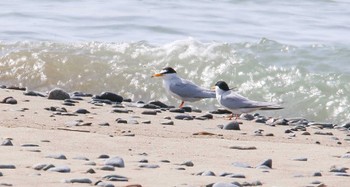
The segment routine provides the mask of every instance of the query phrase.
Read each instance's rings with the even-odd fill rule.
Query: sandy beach
[[[45,97],[23,95],[24,91],[11,89],[0,89],[0,101],[11,96],[18,102],[14,104],[0,103],[0,153],[0,186],[122,186],[162,187],[169,186],[194,186],[226,186],[230,183],[243,186],[279,186],[283,187],[308,186],[350,186],[350,180],[347,168],[350,164],[350,135],[346,129],[324,124],[310,123],[306,125],[274,124],[258,123],[253,120],[238,119],[240,130],[227,130],[220,128],[234,121],[225,118],[226,114],[212,114],[212,119],[198,118],[181,120],[181,115],[196,117],[204,116],[209,111],[177,113],[161,108],[156,109],[142,108],[143,104],[136,104],[132,102],[124,102],[120,104],[92,103],[92,97],[81,97],[81,100],[73,100],[72,106],[63,105],[64,100],[52,100]],[[112,164],[117,159],[119,164]],[[263,165],[264,161],[271,161]]]

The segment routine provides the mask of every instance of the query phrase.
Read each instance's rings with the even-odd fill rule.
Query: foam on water
[[[1,55],[0,60],[0,84],[25,86],[32,90],[47,91],[55,87],[60,87],[68,91],[82,91],[95,94],[105,91],[112,91],[134,100],[150,100],[155,99],[164,101],[173,105],[178,105],[180,101],[168,97],[162,87],[162,80],[155,78],[150,78],[152,74],[167,66],[175,67],[181,77],[187,78],[200,85],[209,88],[219,80],[225,80],[232,87],[237,87],[239,93],[252,99],[277,102],[283,105],[286,109],[266,114],[287,117],[294,117],[299,116],[314,120],[334,122],[340,123],[348,120],[350,116],[349,103],[350,79],[348,63],[350,48],[346,46],[334,46],[318,45],[296,46],[281,44],[272,40],[264,39],[255,43],[224,43],[214,42],[204,43],[191,38],[184,40],[180,40],[162,45],[153,45],[147,42],[123,43],[106,43],[94,42],[80,43],[32,42],[0,42]],[[216,100],[210,99],[197,102],[191,104],[204,109],[213,109],[218,106]]]

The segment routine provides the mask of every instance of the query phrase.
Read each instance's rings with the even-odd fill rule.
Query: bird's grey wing
[[[266,108],[270,106],[272,104],[267,102],[262,102],[250,100],[249,99],[235,93],[231,92],[230,94],[226,95],[223,99],[222,103],[225,107],[234,109],[238,109],[238,108],[242,109],[247,108],[245,109],[254,108]]]
[[[191,82],[189,81],[183,80],[180,82],[171,84],[169,88],[170,90],[171,91],[181,97],[186,98],[214,98],[216,97],[215,92],[198,86]]]

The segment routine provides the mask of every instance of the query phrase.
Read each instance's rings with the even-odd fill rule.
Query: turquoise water
[[[144,100],[159,99],[173,105],[180,104],[174,99],[166,96],[164,89],[160,89],[161,79],[150,79],[151,75],[166,66],[174,66],[179,75],[205,87],[211,88],[217,80],[226,80],[230,85],[238,88],[239,93],[252,99],[277,102],[285,106],[284,110],[266,114],[287,117],[305,117],[311,120],[341,123],[349,120],[350,114],[349,104],[350,78],[350,38],[348,34],[350,22],[350,4],[345,1],[295,1],[291,2],[273,1],[184,1],[145,1],[137,0],[112,2],[87,0],[73,1],[59,1],[39,0],[29,1],[0,1],[0,84],[26,86],[33,90],[46,91],[55,87],[60,87],[70,91],[83,91],[95,94],[104,91],[113,91],[133,100]],[[204,100],[190,104],[203,109],[213,109],[218,107],[216,100]]]

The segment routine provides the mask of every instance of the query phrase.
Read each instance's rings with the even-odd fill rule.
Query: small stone
[[[327,135],[331,136],[334,134],[331,132],[324,132],[318,131],[313,134],[320,135]]]
[[[46,165],[43,169],[42,167],[42,170],[46,171],[51,168],[56,167],[52,164],[50,164]]]
[[[239,162],[235,162],[231,164],[236,167],[247,168],[253,168],[251,166],[245,163]]]
[[[143,124],[151,124],[151,121],[149,120],[145,120],[140,122]]]
[[[213,184],[212,183],[211,187],[240,187],[240,186],[230,183],[218,182]],[[207,186],[209,186],[208,184]]]
[[[232,149],[243,150],[254,150],[258,149],[254,146],[231,146],[228,148]]]
[[[46,156],[46,158],[51,158],[65,160],[67,159],[65,155],[61,154],[54,154]]]
[[[95,166],[96,164],[96,163],[92,161],[88,161],[83,164],[86,165]]]
[[[186,161],[181,164],[179,165],[183,165],[189,167],[193,167],[194,165],[192,161]]]
[[[138,162],[140,163],[148,163],[148,160],[147,159],[143,159]]]
[[[62,100],[69,99],[70,97],[68,93],[63,90],[59,88],[54,88],[56,89],[51,90],[48,95],[48,99],[58,100]]]
[[[33,165],[32,168],[36,170],[41,170],[47,166],[47,164],[39,163],[40,164]]]
[[[310,133],[306,131],[306,132],[301,133],[301,135],[312,135]]]
[[[85,114],[90,113],[88,110],[84,109],[79,109],[74,112],[80,114]]]
[[[332,167],[331,165],[330,172],[345,173],[347,172],[345,171],[349,169],[345,167],[338,167],[333,165]]]
[[[17,104],[17,100],[12,97],[8,97],[4,99],[3,102],[3,103],[10,104]]]
[[[13,146],[13,145],[10,139],[5,139],[2,143],[1,145],[4,146]]]
[[[98,159],[106,159],[110,158],[110,156],[105,154],[102,154],[98,156]]]
[[[111,125],[107,122],[102,122],[104,123],[100,123],[97,125],[102,126],[109,126]]]
[[[35,144],[22,144],[21,147],[39,147],[39,145]]]
[[[90,160],[86,157],[82,156],[76,156],[78,157],[74,157],[71,159],[80,160],[88,161]]]
[[[91,184],[92,182],[90,179],[86,178],[73,178],[75,179],[71,179],[65,180],[65,183],[86,183]]]
[[[124,162],[124,160],[120,157],[112,157],[114,158],[110,158],[105,161],[105,165],[109,165],[114,167],[123,168],[125,167]]]
[[[94,169],[91,168],[87,170],[86,173],[88,173],[92,174],[96,173]]]
[[[345,154],[340,158],[350,158],[350,153],[345,153],[347,154]]]
[[[147,110],[145,111],[144,111],[140,114],[147,115],[157,115],[157,112],[153,110]]]
[[[9,164],[0,164],[0,169],[16,169],[15,165]]]
[[[308,159],[303,157],[302,158],[298,158],[292,159],[295,161],[307,161]]]
[[[176,113],[184,113],[185,111],[185,110],[177,108],[172,108],[174,109],[170,109],[169,112]]]
[[[233,122],[230,122],[224,125],[223,128],[225,130],[240,130],[239,123],[240,122],[235,121],[231,121]]]
[[[109,100],[113,102],[119,102],[119,103],[123,101],[123,97],[114,93],[110,92],[103,92],[99,95],[97,95],[93,98],[105,100]]]
[[[127,124],[127,120],[122,119],[118,118],[117,120],[116,118],[116,122],[119,123]]]
[[[176,114],[175,119],[184,120],[193,120],[194,118],[188,114],[179,114],[181,115],[177,115]]]
[[[115,169],[113,166],[109,165],[104,165],[106,166],[102,166],[100,169],[100,170],[109,171],[114,171]]]
[[[241,174],[233,174],[228,176],[231,178],[246,178],[245,175]]]
[[[135,125],[140,123],[138,121],[134,119],[130,119],[129,121],[128,119],[128,124],[134,124]]]
[[[210,171],[203,171],[205,172],[201,172],[200,175],[203,176],[216,176],[214,172]]]
[[[275,135],[272,133],[266,133],[265,136],[270,136],[270,137]]]
[[[192,108],[188,106],[185,106],[180,109],[182,109],[186,112],[192,112]]]
[[[265,166],[271,169],[272,167],[272,159],[268,159],[262,162],[262,163],[258,165],[258,167],[261,166]]]
[[[71,171],[69,167],[67,166],[55,166],[57,167],[53,167],[47,170],[49,171],[63,173],[69,173]]]
[[[169,108],[169,106],[159,101],[151,101],[147,104],[152,104],[158,106],[162,108]]]
[[[107,175],[102,178],[105,179],[109,181],[128,181],[128,178],[120,175],[110,174],[111,175]]]
[[[115,113],[129,113],[129,110],[123,109],[113,109],[112,112]]]
[[[314,176],[316,177],[317,175],[317,177],[322,176],[321,172],[314,172],[313,175]]]
[[[96,186],[107,187],[116,187],[114,185],[110,183],[106,183],[101,181],[99,181],[95,183]]]
[[[153,168],[151,169],[155,168],[159,168],[159,165],[153,164],[140,164],[139,167],[142,168]]]
[[[249,120],[250,121],[254,119],[254,116],[251,114],[244,113],[240,115],[239,118],[243,120]]]
[[[161,124],[164,125],[174,125],[174,122],[171,120],[164,120],[166,121],[162,121]]]

